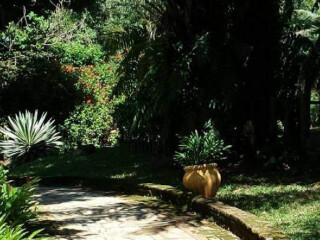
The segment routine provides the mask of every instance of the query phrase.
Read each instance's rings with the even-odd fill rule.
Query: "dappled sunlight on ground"
[[[121,195],[115,193],[109,192],[108,193],[65,188],[40,188],[37,196],[40,201],[40,210],[43,212],[42,219],[43,224],[50,226],[49,232],[60,239],[153,239],[182,239],[186,240],[191,239],[238,239],[234,235],[212,223],[204,220],[195,215],[174,207],[157,199],[148,197]]]

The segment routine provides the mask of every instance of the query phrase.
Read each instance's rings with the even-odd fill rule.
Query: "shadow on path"
[[[90,191],[86,191],[79,189],[55,188],[40,188],[38,196],[40,203],[40,207],[44,214],[42,223],[49,227],[48,232],[61,239],[147,239],[209,239],[215,237],[215,239],[237,239],[234,235],[212,223],[203,220],[197,216],[180,209],[154,198],[137,196],[117,195],[113,193],[106,193]]]

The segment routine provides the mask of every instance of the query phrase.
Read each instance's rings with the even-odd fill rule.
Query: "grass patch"
[[[80,155],[76,153],[69,153],[53,156],[49,156],[44,158],[40,158],[32,162],[26,163],[15,168],[10,171],[10,175],[14,177],[32,176],[47,177],[57,177],[62,176],[95,178],[102,179],[108,178],[117,179],[128,179],[137,183],[150,182],[164,184],[169,184],[175,186],[180,185],[183,172],[182,170],[178,171],[167,167],[158,167],[157,161],[152,159],[151,156],[145,153],[135,153],[131,152],[125,147],[115,147],[113,148],[109,148],[97,149],[94,153],[85,155]]]
[[[246,177],[242,175],[230,177],[227,181],[220,189],[218,198],[224,202],[250,212],[269,222],[283,231],[286,235],[295,240],[316,240],[320,239],[320,183],[306,184],[301,182],[297,183],[290,181],[286,183],[275,183],[274,178],[264,178],[257,176],[254,178]]]
[[[284,176],[273,173],[268,176],[264,176],[257,174],[253,176],[249,174],[239,175],[229,175],[222,172],[222,185],[218,193],[218,199],[224,202],[259,216],[280,229],[293,240],[316,240],[320,239],[320,186],[319,177],[306,178],[299,175],[299,179],[295,178],[285,178]],[[133,153],[124,147],[100,149],[94,153],[87,155],[81,155],[70,153],[54,156],[39,159],[33,162],[27,163],[16,168],[11,171],[11,176],[71,176],[97,178],[101,179],[108,178],[126,179],[140,183],[145,183],[149,182],[159,184],[166,184],[181,188],[182,176],[182,170],[160,167],[157,161],[152,159],[150,155],[143,153]]]

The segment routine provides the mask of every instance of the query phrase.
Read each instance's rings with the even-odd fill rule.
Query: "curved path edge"
[[[211,218],[217,223],[223,226],[236,235],[243,239],[254,240],[290,240],[281,231],[273,227],[267,222],[262,220],[255,215],[213,199],[208,199],[200,197],[196,197],[189,192],[178,190],[171,186],[146,183],[147,184],[139,184],[138,187],[142,191],[151,195],[159,197],[164,200],[170,201],[174,203],[185,203],[191,206],[194,211],[206,217]]]
[[[273,227],[267,222],[252,214],[214,199],[207,199],[194,195],[190,192],[182,191],[168,185],[162,185],[150,183],[145,183],[137,184],[133,183],[128,180],[118,179],[97,179],[73,177],[43,177],[40,182],[40,185],[49,186],[67,186],[89,188],[97,190],[115,190],[127,193],[153,196],[174,204],[188,205],[196,212],[205,217],[211,219],[218,224],[227,229],[242,239],[249,240],[290,240],[281,231]],[[19,183],[24,181],[24,179],[17,179],[16,177],[15,181]]]

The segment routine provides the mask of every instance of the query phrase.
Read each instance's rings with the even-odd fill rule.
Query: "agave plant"
[[[47,113],[43,113],[38,120],[38,111],[36,110],[34,114],[27,111],[24,114],[20,112],[14,116],[15,118],[8,117],[9,125],[4,127],[5,128],[0,128],[0,132],[4,134],[7,138],[7,139],[0,141],[0,145],[1,151],[6,157],[13,159],[30,159],[34,156],[45,154],[49,150],[58,149],[62,145],[61,138],[55,128],[54,124],[54,120],[50,119],[47,122],[46,119]]]

